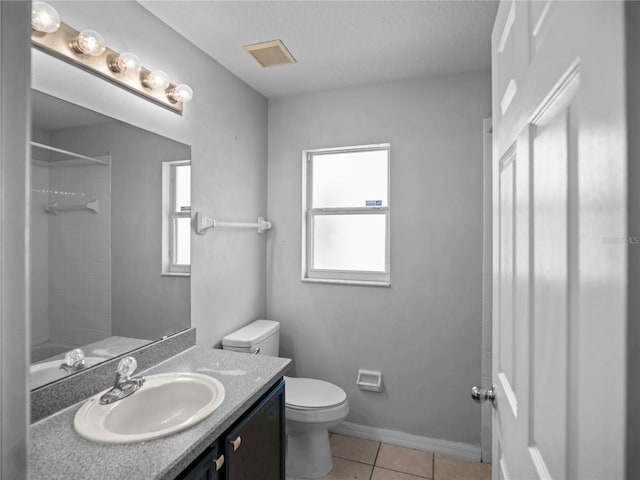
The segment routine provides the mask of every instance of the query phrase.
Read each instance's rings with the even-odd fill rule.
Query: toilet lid
[[[328,382],[316,379],[285,377],[285,401],[286,405],[294,408],[309,409],[313,409],[326,408],[342,404],[346,401],[346,393],[339,387]]]

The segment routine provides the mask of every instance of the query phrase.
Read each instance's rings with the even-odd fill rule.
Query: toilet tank
[[[279,330],[280,324],[276,321],[260,319],[255,321],[236,331],[226,336],[222,340],[222,349],[247,353],[275,356],[279,356]]]

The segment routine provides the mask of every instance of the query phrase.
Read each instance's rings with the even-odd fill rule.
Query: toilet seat
[[[285,403],[287,408],[297,410],[310,410],[329,409],[343,404],[347,401],[346,393],[339,387],[331,383],[316,379],[285,377]]]
[[[349,412],[349,403],[346,401],[341,404],[333,407],[318,409],[303,409],[293,408],[289,406],[285,406],[285,413],[287,424],[287,430],[295,429],[293,430],[301,429],[306,430],[311,426],[315,424],[325,424],[327,429],[345,419]]]

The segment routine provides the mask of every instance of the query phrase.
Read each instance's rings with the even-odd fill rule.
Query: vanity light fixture
[[[79,31],[61,21],[57,11],[49,5],[43,2],[33,1],[32,6],[32,33],[31,37],[33,46],[114,83],[175,112],[182,113],[184,104],[191,100],[194,92],[188,85],[172,83],[166,73],[160,70],[151,70],[144,67],[136,55],[130,52],[120,53],[108,47],[100,34],[92,30]]]
[[[78,36],[73,39],[70,46],[76,53],[94,56],[100,56],[106,49],[104,40],[98,32],[91,30],[83,30]]]
[[[124,52],[116,57],[112,56],[109,60],[109,67],[113,72],[122,74],[127,73],[140,69],[141,63],[139,59],[135,54],[128,52]]]
[[[60,26],[60,17],[57,11],[49,5],[43,2],[34,1],[32,4],[32,10],[31,21],[32,29],[39,32],[55,32]]]
[[[143,86],[151,90],[159,90],[163,91],[168,87],[170,83],[168,75],[164,71],[158,70],[149,71],[142,75],[141,76],[141,82]]]
[[[168,90],[167,95],[169,99],[175,102],[179,102],[186,103],[190,101],[193,96],[193,92],[192,88],[185,84],[181,84],[177,86]]]

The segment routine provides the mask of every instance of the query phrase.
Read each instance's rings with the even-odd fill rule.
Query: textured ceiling
[[[490,36],[498,2],[477,0],[467,1],[167,1],[138,0],[143,6],[266,97],[275,97],[406,78],[490,69]],[[281,39],[296,59],[295,64],[263,68],[243,50],[242,46],[275,39]]]

